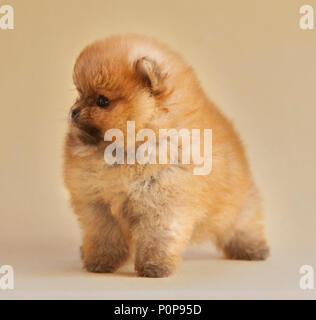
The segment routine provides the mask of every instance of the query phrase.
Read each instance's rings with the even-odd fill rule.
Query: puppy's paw
[[[251,260],[255,261],[262,260],[266,260],[270,254],[270,250],[268,246],[265,241],[257,241],[249,242],[241,241],[241,239],[235,239],[227,244],[224,249],[225,254],[228,259],[245,260]]]
[[[90,272],[99,273],[112,273],[116,271],[125,261],[126,259],[126,255],[109,254],[107,255],[97,256],[84,254],[83,257],[83,265],[86,270]]]
[[[128,247],[124,247],[113,246],[113,251],[107,250],[108,251],[102,250],[104,248],[99,248],[93,247],[88,250],[83,246],[81,249],[81,256],[84,269],[90,272],[99,273],[112,273],[116,271],[128,260],[129,256],[129,251]]]
[[[111,264],[100,262],[102,261],[83,261],[84,268],[88,271],[90,272],[97,273],[111,273],[115,272],[118,268],[118,265]]]
[[[167,265],[159,264],[147,263],[140,267],[136,270],[138,275],[141,277],[145,277],[158,278],[167,277],[171,275],[174,269]]]

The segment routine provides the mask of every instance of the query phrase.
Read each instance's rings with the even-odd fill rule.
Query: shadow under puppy
[[[160,43],[146,37],[134,35],[110,37],[87,46],[80,54],[75,64],[73,78],[79,96],[70,111],[70,121],[65,143],[64,177],[71,196],[71,202],[83,231],[82,257],[84,266],[90,272],[114,272],[132,256],[135,260],[135,269],[139,276],[154,277],[164,277],[170,275],[177,266],[185,246],[191,241],[211,240],[230,259],[263,260],[269,253],[263,229],[260,199],[252,179],[242,145],[232,125],[206,97],[193,71],[179,55]],[[120,129],[124,135],[123,146],[127,147],[127,121],[135,121],[136,132],[146,127],[158,134],[160,128],[169,129],[212,129],[212,171],[206,175],[193,175],[193,163],[187,164],[109,164],[104,160],[104,151],[110,142],[104,139],[105,132],[113,128]],[[184,147],[183,140],[179,145],[179,154]]]

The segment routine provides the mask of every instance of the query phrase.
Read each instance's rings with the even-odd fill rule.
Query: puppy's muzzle
[[[78,117],[79,117],[81,109],[79,108],[81,107],[76,107],[72,109],[71,112],[71,116],[70,114],[71,120],[75,121]]]

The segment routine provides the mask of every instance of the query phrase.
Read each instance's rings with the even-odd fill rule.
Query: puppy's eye
[[[98,97],[96,103],[99,107],[105,108],[105,107],[109,106],[110,102],[110,100],[106,97],[102,95],[101,95],[99,96]]]

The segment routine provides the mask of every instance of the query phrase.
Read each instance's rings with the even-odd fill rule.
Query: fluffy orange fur
[[[127,35],[111,37],[91,44],[82,51],[75,64],[73,77],[78,93],[78,98],[71,110],[78,109],[78,115],[70,122],[65,144],[65,162],[64,169],[65,183],[71,194],[71,202],[83,231],[82,257],[85,268],[92,272],[114,272],[132,256],[135,260],[135,269],[139,276],[162,277],[170,275],[177,266],[185,246],[191,241],[201,241],[211,239],[226,256],[233,259],[260,260],[265,259],[269,253],[263,228],[260,199],[252,178],[242,145],[232,125],[206,97],[193,71],[180,56],[161,43],[143,36]],[[147,127],[157,133],[160,128],[213,129],[213,164],[211,173],[207,175],[192,175],[192,165],[117,164],[109,165],[104,160],[104,150],[108,143],[103,138],[106,130],[113,128],[121,129],[126,137],[126,124],[127,120],[135,120],[137,130]],[[109,107],[102,108],[95,103],[100,95],[109,98]]]

